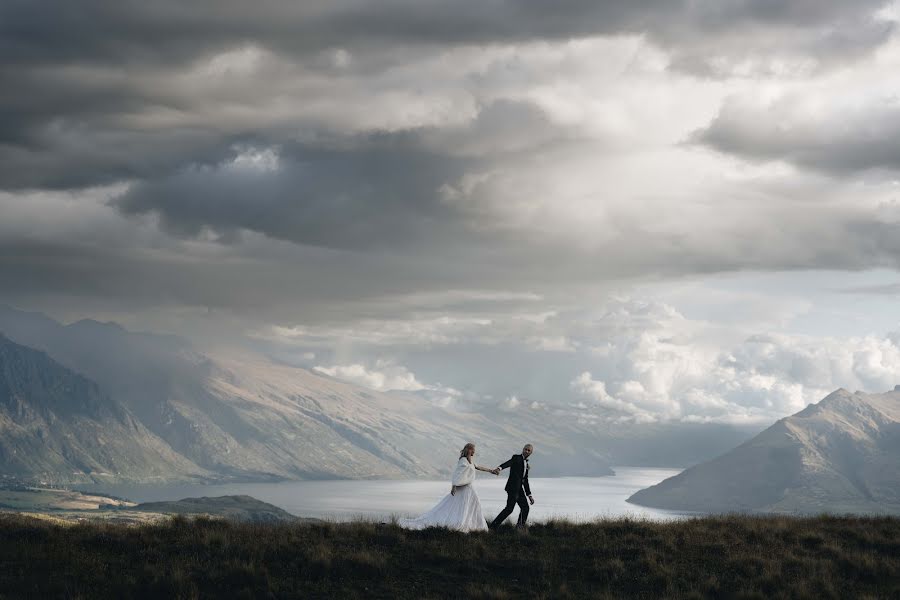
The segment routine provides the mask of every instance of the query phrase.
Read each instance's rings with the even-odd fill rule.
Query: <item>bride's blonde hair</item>
[[[466,457],[469,449],[473,449],[473,451],[475,447],[475,443],[470,442],[466,444],[465,444],[460,453],[460,458]]]

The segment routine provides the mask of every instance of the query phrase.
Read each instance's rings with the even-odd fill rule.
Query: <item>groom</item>
[[[528,460],[533,451],[532,444],[525,444],[521,454],[514,455],[494,470],[500,470],[510,467],[508,480],[505,489],[507,493],[507,503],[505,507],[490,525],[490,529],[496,529],[513,511],[516,505],[520,506],[520,511],[516,528],[527,528],[527,519],[529,511],[529,504],[535,504],[529,485],[528,476],[529,469]]]

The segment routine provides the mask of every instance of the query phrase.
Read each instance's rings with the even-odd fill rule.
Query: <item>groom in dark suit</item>
[[[516,528],[527,528],[527,519],[530,508],[529,503],[534,505],[534,500],[530,489],[528,477],[529,468],[528,459],[534,450],[531,444],[526,444],[523,449],[521,454],[513,455],[511,459],[501,464],[496,470],[510,468],[509,476],[505,489],[508,497],[506,506],[490,525],[490,529],[496,529],[513,511],[517,503],[520,511]]]

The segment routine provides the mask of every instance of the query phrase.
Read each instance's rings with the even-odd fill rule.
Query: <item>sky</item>
[[[517,410],[562,405],[591,421],[765,423],[795,412],[838,387],[878,393],[900,382],[900,6],[897,2],[809,0],[707,0],[646,2],[469,0],[140,2],[0,0],[0,219],[0,302],[70,321],[86,317],[119,322],[133,329],[180,333],[206,348],[252,348],[282,361],[379,390],[406,390],[448,407]]]

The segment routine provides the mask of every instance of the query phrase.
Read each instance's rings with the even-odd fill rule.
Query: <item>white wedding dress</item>
[[[458,462],[452,478],[452,485],[456,487],[455,494],[448,494],[433,508],[419,517],[412,519],[399,519],[399,526],[409,529],[423,529],[429,527],[444,527],[465,532],[476,531],[487,531],[487,525],[482,512],[481,504],[473,486],[476,472],[474,463],[470,463],[465,457],[461,457]]]

